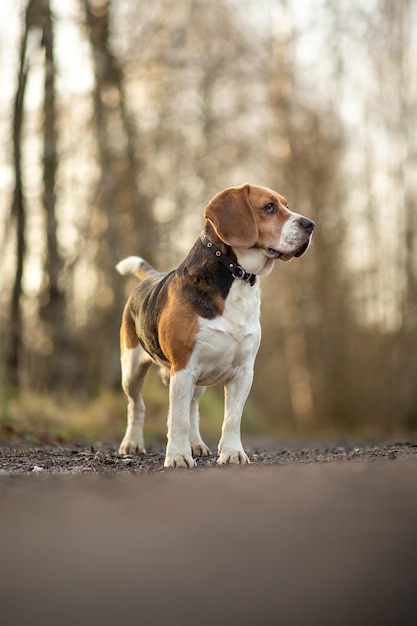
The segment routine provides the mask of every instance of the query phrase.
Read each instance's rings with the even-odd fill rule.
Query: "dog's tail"
[[[116,266],[117,271],[122,275],[127,275],[132,274],[137,276],[140,281],[158,272],[150,264],[146,262],[143,258],[135,256],[130,256],[120,261]]]

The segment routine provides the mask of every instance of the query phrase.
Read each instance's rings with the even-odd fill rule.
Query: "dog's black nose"
[[[310,233],[313,231],[315,224],[313,221],[307,218],[302,218],[300,221],[301,226]]]

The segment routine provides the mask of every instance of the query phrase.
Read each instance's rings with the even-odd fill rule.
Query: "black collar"
[[[250,283],[251,286],[254,286],[256,281],[256,274],[246,272],[245,269],[228,257],[227,255],[223,254],[217,246],[211,242],[204,231],[200,234],[200,239],[204,245],[216,255],[216,256],[230,272],[235,279],[239,279]]]

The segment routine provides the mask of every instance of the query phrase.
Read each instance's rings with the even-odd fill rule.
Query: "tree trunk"
[[[281,328],[283,334],[288,388],[292,411],[293,423],[297,433],[307,433],[316,426],[314,399],[309,372],[306,336],[303,317],[300,313],[301,300],[298,283],[300,279],[298,272],[290,272],[288,268],[286,277],[282,280],[282,291],[279,296],[285,301],[280,310]],[[290,126],[289,104],[293,87],[294,72],[292,66],[292,32],[289,22],[283,21],[284,26],[276,33],[272,51],[273,67],[271,76],[270,93],[273,115],[271,125],[271,135],[275,139],[271,144],[271,181],[276,180],[276,172],[282,171],[291,156],[292,132]],[[282,1],[281,6],[285,16],[288,11],[286,2]],[[279,190],[281,181],[277,181]]]
[[[20,370],[23,339],[22,334],[22,311],[21,302],[23,289],[22,284],[26,246],[25,238],[26,230],[26,215],[22,176],[22,132],[24,117],[24,103],[29,67],[28,68],[27,52],[28,34],[31,27],[36,21],[37,0],[30,0],[27,7],[22,37],[20,47],[20,61],[17,86],[13,110],[13,163],[15,182],[11,210],[12,218],[15,224],[16,232],[16,265],[10,307],[8,335],[6,339],[5,371],[7,384],[13,388],[18,388],[20,381]]]
[[[43,37],[42,41],[45,51],[44,106],[44,128],[43,184],[44,182],[43,200],[46,222],[46,255],[44,273],[44,287],[41,296],[41,315],[50,324],[49,333],[55,349],[56,338],[56,330],[63,327],[64,303],[64,295],[59,286],[59,278],[63,263],[58,249],[55,186],[56,182],[57,160],[56,106],[55,99],[55,73],[53,27],[49,0],[42,0],[42,17]]]
[[[135,130],[127,113],[122,72],[110,48],[109,35],[109,1],[97,5],[89,0],[84,0],[89,37],[92,50],[96,81],[94,93],[94,108],[98,151],[101,173],[93,206],[92,231],[96,238],[96,261],[98,281],[98,299],[99,309],[95,311],[95,328],[98,335],[102,334],[106,340],[98,343],[98,351],[93,357],[92,368],[99,368],[98,377],[109,386],[119,380],[119,363],[115,348],[119,342],[117,338],[121,311],[124,298],[124,285],[114,267],[123,255],[138,253],[152,263],[154,227],[151,213],[145,198],[139,194],[137,185],[138,165]],[[104,355],[102,346],[108,346]]]

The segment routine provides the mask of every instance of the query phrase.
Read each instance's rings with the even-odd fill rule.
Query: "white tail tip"
[[[141,257],[134,256],[130,256],[120,261],[116,266],[117,271],[122,275],[134,274],[137,272],[144,261]]]

